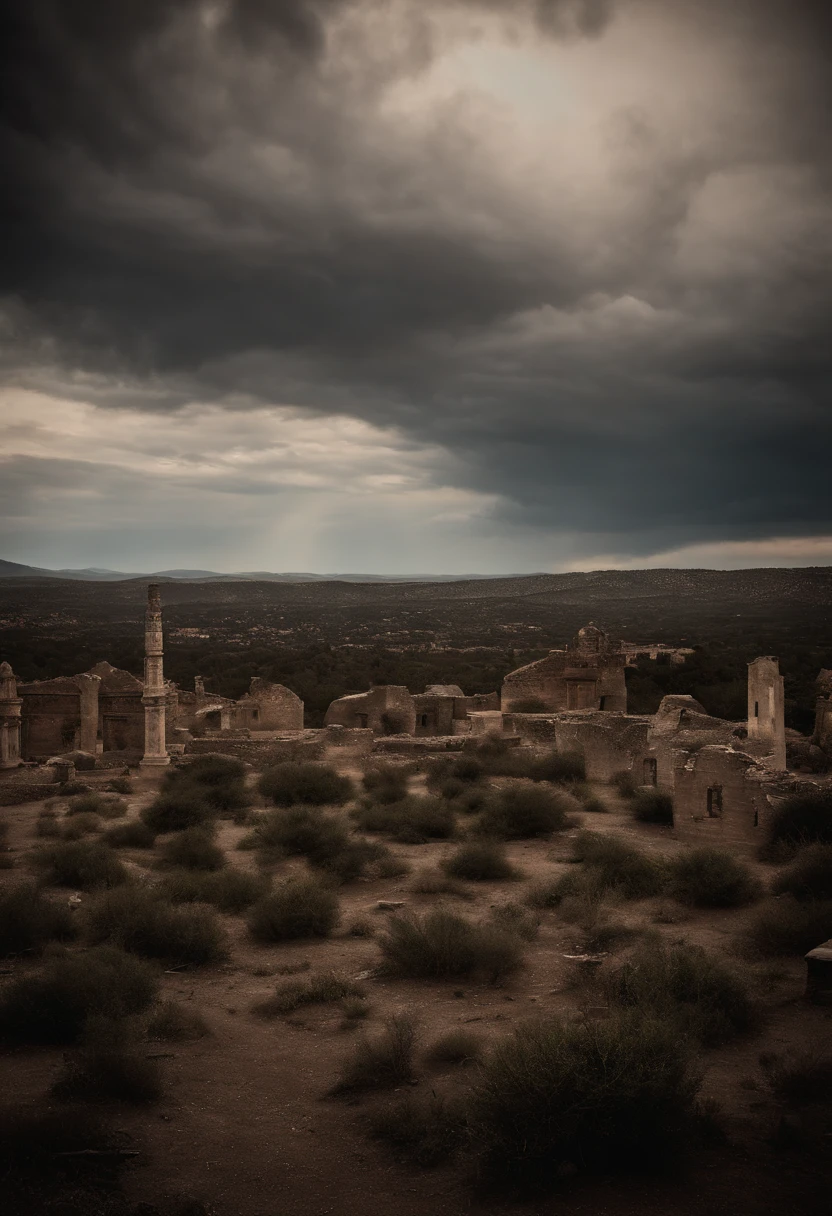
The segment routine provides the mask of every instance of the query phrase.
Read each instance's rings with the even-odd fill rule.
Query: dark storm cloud
[[[524,5],[472,0],[455,7],[472,24],[493,15],[570,44],[602,38],[621,15],[662,10],[714,41],[742,46],[751,83],[737,84],[737,103],[760,107],[728,138],[715,118],[690,118],[689,147],[663,142],[660,114],[618,108],[608,125],[613,184],[634,202],[576,240],[575,221],[554,191],[551,222],[543,231],[505,196],[478,141],[482,112],[453,107],[409,149],[376,137],[378,100],[395,80],[416,80],[455,36],[444,18],[455,6],[404,5],[398,26],[382,19],[329,52],[333,26],[362,11],[360,0],[248,0],[212,5],[183,0],[66,3],[31,0],[19,4],[4,37],[2,152],[9,171],[2,216],[7,243],[2,274],[15,348],[5,361],[54,363],[116,379],[111,400],[123,405],[125,380],[154,387],[135,401],[142,408],[176,408],[191,394],[222,400],[234,395],[350,412],[447,446],[462,458],[461,479],[471,488],[504,494],[513,525],[578,531],[608,538],[611,551],[646,552],[659,543],[819,532],[832,523],[825,455],[832,447],[826,327],[832,304],[828,262],[830,89],[826,72],[832,39],[829,7],[818,3],[625,0],[542,0]]]

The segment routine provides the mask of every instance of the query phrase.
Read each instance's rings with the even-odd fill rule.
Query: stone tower
[[[0,666],[0,768],[16,767],[20,763],[21,741],[21,711],[22,701],[17,695],[17,683],[12,669],[8,662],[3,662]]]
[[[141,767],[152,768],[168,765],[170,761],[166,748],[165,716],[167,695],[163,675],[163,640],[159,586],[151,583],[148,587],[148,599],[145,622],[145,663],[143,703],[145,719],[145,739],[144,754]]]
[[[766,767],[785,771],[786,763],[784,712],[784,680],[780,673],[777,657],[768,656],[755,659],[748,666],[748,751],[759,758]]]

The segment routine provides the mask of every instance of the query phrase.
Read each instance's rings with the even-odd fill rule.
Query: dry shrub
[[[67,906],[50,900],[33,883],[21,882],[0,891],[0,956],[41,951],[49,941],[69,939],[74,934],[71,915]]]
[[[124,887],[100,895],[82,911],[87,938],[94,943],[106,942],[136,954],[181,965],[200,965],[217,961],[226,956],[225,935],[214,913],[205,907],[191,908],[174,906],[158,891],[137,887]]]
[[[632,813],[635,819],[641,822],[673,826],[673,800],[670,794],[654,789],[638,790],[632,798]]]
[[[787,895],[760,909],[746,931],[743,940],[748,949],[763,956],[775,956],[795,954],[804,954],[832,937],[832,899],[823,899],[798,901],[793,895]]]
[[[35,825],[34,833],[36,837],[43,838],[60,838],[62,830],[56,811],[49,809],[44,809],[38,816]]]
[[[253,874],[228,866],[221,870],[212,872],[188,870],[174,871],[166,874],[159,886],[160,894],[175,903],[205,902],[212,905],[222,912],[231,913],[240,913],[267,895],[271,886],[271,878],[267,875]]]
[[[427,895],[436,895],[445,894],[464,899],[471,899],[471,894],[468,888],[438,867],[425,866],[419,869],[414,876],[410,884],[410,889],[413,893]]]
[[[573,843],[573,858],[583,863],[587,869],[592,871],[591,879],[600,887],[610,891],[614,890],[624,898],[631,899],[648,898],[662,893],[667,883],[667,868],[663,860],[648,855],[617,836],[581,831]],[[563,894],[573,894],[568,889],[568,882],[564,883]],[[573,881],[581,883],[577,876]],[[565,880],[572,876],[564,876]]]
[[[797,793],[786,798],[769,819],[769,845],[781,845],[793,851],[806,845],[816,843],[832,845],[832,788],[820,790]]]
[[[340,1076],[332,1090],[332,1094],[344,1094],[362,1091],[393,1088],[412,1079],[415,1038],[415,1027],[412,1019],[401,1015],[388,1018],[381,1034],[372,1039],[363,1037],[358,1041],[351,1056],[343,1065]]]
[[[453,877],[477,881],[491,881],[517,879],[520,875],[510,862],[502,845],[493,841],[482,840],[465,842],[448,858],[442,862],[443,869]]]
[[[205,827],[195,827],[176,833],[165,842],[162,849],[162,860],[164,864],[192,870],[209,871],[218,871],[226,865],[226,859],[223,850],[216,844],[213,831]]]
[[[147,1057],[146,1048],[135,1039],[123,1022],[97,1017],[87,1023],[80,1048],[67,1059],[63,1073],[52,1086],[52,1095],[60,1099],[114,1101],[136,1104],[145,1104],[159,1100],[162,1095],[161,1073],[157,1062]]]
[[[758,1022],[758,1013],[745,985],[735,974],[700,948],[687,944],[668,946],[653,937],[636,949],[629,961],[608,976],[607,991],[612,1000],[673,1025],[683,1034],[707,1046],[718,1045],[755,1028]]]
[[[89,1018],[99,1016],[114,1019],[144,1012],[155,996],[156,978],[153,969],[145,962],[110,946],[104,946],[78,954],[64,954],[53,958],[37,973],[16,979],[4,990],[0,999],[0,1036],[11,1042],[60,1045],[77,1042]]]
[[[620,770],[612,775],[610,783],[620,797],[628,799],[633,798],[637,791],[637,786],[634,774],[629,770]]]
[[[315,808],[298,805],[287,809],[270,812],[257,822],[253,834],[263,862],[267,863],[283,856],[304,856],[310,864],[343,883],[349,882],[365,875],[372,865],[381,866],[389,857],[388,851],[381,845],[351,836],[344,822]]]
[[[80,813],[64,820],[60,827],[60,838],[65,841],[78,841],[89,835],[97,833],[101,828],[101,821],[97,815],[90,813]]]
[[[366,792],[371,795],[373,801],[384,805],[400,801],[407,795],[409,772],[409,766],[386,763],[377,763],[366,769],[362,779],[362,784]]]
[[[469,1115],[472,1141],[482,1157],[486,1173],[524,1188],[554,1188],[566,1169],[595,1174],[655,1168],[684,1147],[694,1123],[697,1082],[675,1028],[641,1014],[616,1016],[602,1022],[543,1022],[520,1027],[513,1036],[500,1044],[486,1061],[475,1089]]]
[[[410,915],[391,917],[387,931],[379,939],[383,959],[382,968],[386,974],[409,978],[449,978],[461,976],[477,976],[496,984],[522,966],[522,947],[517,936],[491,925],[474,924],[440,907],[422,916]]]
[[[336,893],[316,879],[293,878],[285,881],[251,908],[248,920],[249,931],[255,940],[266,943],[302,938],[327,936],[339,921],[339,901]]]
[[[399,802],[383,805],[372,802],[364,802],[351,814],[363,831],[382,833],[401,843],[415,844],[424,843],[432,839],[449,839],[455,834],[455,817],[453,805],[445,800],[430,796],[411,795]]]
[[[112,850],[103,844],[78,841],[61,843],[41,849],[33,855],[32,862],[42,873],[43,881],[51,885],[62,886],[87,891],[120,885],[128,880],[128,872]]]
[[[242,822],[246,810],[251,804],[251,798],[245,782],[246,766],[236,758],[218,755],[205,755],[193,759],[183,769],[171,770],[170,781],[179,781],[181,789],[190,785],[198,790],[207,803],[223,817],[231,817],[237,822]]]
[[[748,866],[728,853],[717,849],[703,847],[689,850],[675,858],[670,864],[670,894],[679,901],[690,906],[721,908],[746,906],[762,894],[761,884],[754,876]]]
[[[152,849],[156,841],[156,833],[141,820],[131,820],[116,825],[109,829],[102,838],[102,842],[114,848],[127,848]]]
[[[800,901],[823,900],[832,900],[832,845],[824,844],[812,844],[803,849],[797,858],[776,880],[772,889],[777,894],[790,894]]]
[[[272,800],[278,807],[289,807],[299,804],[315,806],[342,805],[350,800],[354,794],[353,785],[349,778],[342,776],[331,766],[315,763],[290,761],[275,766],[264,771],[259,778],[258,787],[263,796]]]
[[[440,1165],[452,1158],[463,1144],[466,1124],[465,1108],[461,1102],[431,1093],[427,1095],[410,1095],[372,1113],[370,1126],[372,1135],[387,1145],[399,1159],[416,1166],[428,1168]]]
[[[562,751],[553,750],[536,760],[531,774],[533,779],[537,781],[546,781],[556,784],[568,784],[585,781],[586,777],[585,759],[582,752],[572,750]]]
[[[189,783],[166,790],[163,789],[153,802],[141,811],[141,819],[149,829],[158,834],[180,831],[209,823],[217,814],[216,809],[210,805],[199,786]]]
[[[489,802],[480,814],[474,828],[478,835],[502,840],[525,839],[549,836],[570,826],[569,801],[560,793],[540,787],[522,786],[499,791]]]
[[[273,996],[255,1005],[253,1011],[264,1017],[271,1017],[292,1012],[303,1006],[341,1001],[349,997],[363,998],[364,992],[360,985],[328,972],[305,980],[288,980],[278,986]]]
[[[194,1041],[206,1036],[211,1032],[201,1015],[195,1011],[186,1008],[174,1001],[165,1000],[158,1003],[152,1010],[145,1024],[147,1038],[154,1041],[175,1042]]]
[[[426,1049],[425,1058],[427,1063],[438,1066],[455,1065],[465,1065],[477,1062],[482,1059],[484,1048],[482,1037],[474,1032],[466,1029],[454,1029],[440,1036]]]
[[[509,901],[492,909],[490,920],[498,928],[508,933],[514,934],[524,941],[531,942],[537,938],[540,926],[539,918],[520,905]]]
[[[123,818],[127,813],[127,802],[118,796],[106,795],[96,792],[90,792],[70,799],[68,804],[67,815],[72,816],[80,814],[93,814],[105,819],[114,819]]]
[[[791,1056],[783,1060],[766,1061],[769,1079],[776,1097],[781,1101],[798,1108],[818,1104],[832,1104],[832,1055],[819,1050]]]

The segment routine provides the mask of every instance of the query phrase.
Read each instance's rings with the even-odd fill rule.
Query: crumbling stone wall
[[[550,715],[504,714],[503,720],[506,733],[518,735],[523,742],[535,746],[547,745],[561,751],[577,751],[583,754],[585,760],[587,780],[609,781],[617,771],[633,770],[639,760],[648,753],[650,718],[598,711]]]
[[[363,693],[345,696],[332,702],[326,712],[324,726],[340,726],[370,729],[379,734],[414,734],[416,726],[416,711],[413,697],[405,686],[386,686],[378,685]]]
[[[501,704],[504,714],[523,710],[524,704],[537,703],[547,711],[611,711],[626,712],[627,702],[625,675],[625,655],[612,645],[607,635],[591,623],[581,630],[566,649],[552,651],[544,658],[506,675],[501,692]]]
[[[764,838],[765,826],[773,808],[766,791],[769,774],[752,756],[736,750],[725,744],[709,744],[692,753],[681,750],[677,750],[673,793],[674,803],[674,829],[683,838],[724,847],[758,845]]]
[[[250,737],[229,737],[221,734],[211,738],[190,740],[185,746],[185,756],[213,754],[231,756],[248,762],[259,769],[290,760],[319,760],[326,747],[325,731],[309,731],[291,738],[279,739],[257,739]]]
[[[255,676],[251,681],[249,691],[227,711],[232,729],[249,729],[255,731],[302,731],[304,727],[304,706],[302,700],[287,687]]]
[[[748,666],[748,751],[759,758],[766,767],[780,771],[786,769],[786,754],[784,712],[784,680],[780,673],[778,660],[771,656],[757,657]]]

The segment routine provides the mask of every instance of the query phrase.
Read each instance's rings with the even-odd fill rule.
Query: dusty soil
[[[703,1056],[703,1096],[717,1101],[728,1143],[696,1151],[682,1176],[572,1183],[556,1196],[532,1203],[480,1197],[464,1167],[419,1170],[403,1166],[366,1134],[366,1117],[378,1098],[347,1103],[326,1097],[359,1030],[344,1029],[339,1008],[321,1005],[267,1021],[251,1012],[252,1006],[272,993],[281,969],[301,965],[354,978],[375,968],[379,950],[372,938],[350,936],[350,923],[367,917],[382,930],[387,914],[376,910],[378,900],[402,900],[410,910],[428,908],[440,898],[467,916],[486,916],[491,906],[520,899],[528,883],[566,869],[570,834],[552,840],[510,844],[508,854],[525,875],[524,881],[466,884],[471,898],[413,895],[408,877],[350,884],[341,889],[342,925],[329,940],[260,946],[249,941],[242,917],[223,916],[233,947],[228,963],[162,975],[162,995],[200,1011],[212,1034],[196,1042],[164,1046],[166,1098],[148,1111],[116,1106],[115,1118],[144,1151],[124,1181],[130,1197],[150,1201],[173,1193],[198,1197],[220,1216],[389,1216],[451,1216],[463,1212],[625,1216],[676,1212],[684,1216],[819,1216],[831,1209],[832,1168],[800,1150],[776,1148],[771,1141],[782,1112],[770,1093],[759,1060],[761,1053],[803,1051],[831,1041],[832,1012],[802,1000],[805,972],[801,958],[753,965],[737,953],[736,937],[753,910],[693,912],[664,899],[619,905],[615,919],[713,949],[747,975],[767,1010],[762,1032]],[[364,983],[373,1008],[365,1027],[370,1034],[392,1013],[406,1011],[417,1018],[421,1048],[452,1027],[469,1027],[488,1039],[506,1035],[518,1021],[541,1014],[593,1012],[593,995],[575,981],[577,929],[547,911],[538,938],[525,948],[526,968],[505,987],[367,978]],[[0,1054],[0,1085],[4,1094],[34,1105],[41,1100],[62,1063],[62,1052],[39,1049]],[[665,829],[636,824],[607,787],[596,791],[612,809],[608,815],[584,815],[584,826],[619,833],[648,849],[670,854],[684,847]],[[0,873],[3,884],[25,871],[25,853],[36,845],[32,826],[43,804],[31,803],[5,811],[16,868]],[[417,1090],[451,1091],[466,1084],[466,1069],[432,1070],[420,1063]],[[434,864],[454,848],[445,843],[392,847],[416,869]],[[254,854],[234,850],[245,829],[223,822],[219,838],[233,866],[255,867]],[[155,793],[155,781],[142,777],[128,800],[134,816]],[[2,973],[15,976],[34,964],[25,959],[5,963]],[[329,759],[357,777],[349,757],[337,752]],[[139,868],[149,860],[138,852],[126,855]],[[281,875],[304,866],[290,861],[279,868]],[[770,880],[771,868],[757,865],[762,878]]]

